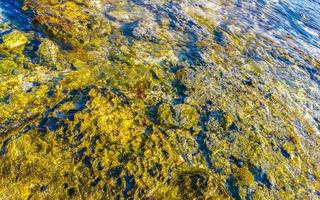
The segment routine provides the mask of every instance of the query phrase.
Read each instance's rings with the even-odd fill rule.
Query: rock
[[[197,127],[199,120],[199,115],[196,108],[193,106],[186,104],[182,104],[175,107],[178,114],[180,122],[180,124],[179,122],[181,128],[188,129],[195,127]]]
[[[132,33],[133,37],[139,40],[142,40],[156,43],[160,43],[160,40],[156,32],[156,24],[154,23],[150,20],[144,20],[144,21],[137,23],[139,24],[135,27],[133,29]]]
[[[23,91],[27,92],[31,90],[34,86],[34,84],[30,82],[24,82],[23,81],[22,86]]]
[[[244,166],[239,169],[239,176],[237,177],[237,181],[239,185],[244,186],[253,187],[254,185],[254,177],[249,170],[248,167]]]
[[[37,26],[42,28],[46,33],[54,37],[65,45],[66,48],[87,44],[91,41],[96,37],[100,37],[105,34],[110,32],[111,30],[108,23],[102,23],[101,19],[95,16],[88,7],[84,5],[82,1],[80,2],[66,1],[57,3],[54,1],[49,2],[44,0],[38,1],[32,0],[28,0],[24,2],[27,9],[34,11],[35,15],[33,19],[33,23]]]
[[[6,48],[13,49],[19,47],[24,47],[24,46],[28,41],[27,37],[22,33],[18,31],[14,31],[10,33],[3,36],[3,43]]]
[[[17,64],[14,62],[10,60],[0,60],[0,74],[11,74],[13,71],[14,70],[18,68]]]
[[[57,54],[59,50],[56,44],[50,40],[46,39],[45,39],[43,40],[42,40],[41,44],[40,44],[38,52],[37,52],[40,58],[41,62],[56,63],[57,61]]]
[[[171,104],[163,104],[159,106],[158,111],[158,116],[160,124],[161,124],[168,127],[175,126],[177,124],[175,119],[174,118],[174,114],[170,105]]]

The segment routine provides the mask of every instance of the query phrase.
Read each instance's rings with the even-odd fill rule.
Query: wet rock
[[[194,197],[200,198],[204,198],[204,194],[207,189],[208,183],[208,176],[207,178],[205,174],[195,172],[191,173],[186,172],[181,174],[178,177],[178,183],[180,191],[185,199],[191,199]]]
[[[83,148],[81,149],[74,154],[75,159],[76,158],[79,158],[83,156],[87,149],[88,148]]]
[[[175,106],[175,110],[176,110],[179,120],[179,126],[184,129],[189,129],[198,125],[199,118],[199,114],[196,108],[196,107],[186,104],[183,104]]]
[[[26,92],[30,91],[34,86],[35,85],[31,82],[23,82],[22,85],[22,90]]]
[[[26,43],[28,42],[28,38],[22,33],[18,31],[14,31],[10,33],[3,36],[3,44],[6,48],[10,49],[19,48],[17,47],[23,48]]]
[[[67,190],[67,194],[69,197],[73,197],[71,196],[75,195],[76,191],[75,188],[70,188]]]
[[[262,183],[264,185],[269,189],[273,186],[269,179],[268,178],[267,174],[263,171],[261,167],[249,166],[249,169],[252,174],[254,177],[255,181]]]
[[[231,162],[235,164],[236,165],[238,166],[236,167],[242,167],[244,163],[241,159],[234,157],[236,156],[231,155],[229,158]]]
[[[142,40],[149,41],[155,43],[159,43],[160,41],[160,40],[156,32],[155,33],[156,27],[155,29],[156,24],[148,21],[142,21],[138,23],[136,27],[133,28],[132,33],[133,37],[137,39]]]
[[[291,156],[287,150],[285,148],[281,147],[280,146],[280,151],[282,155],[286,158],[290,159],[291,157]]]
[[[18,69],[18,65],[13,61],[9,60],[0,60],[0,74],[7,75],[13,74],[16,69]]]
[[[48,185],[44,185],[40,187],[40,191],[43,191],[41,192],[48,190]]]
[[[208,145],[206,143],[207,136],[205,132],[204,131],[200,131],[200,132],[196,137],[196,139],[195,139],[198,145],[199,150],[201,153],[206,162],[207,166],[210,168],[212,168],[213,163],[211,158],[212,152],[208,147]]]
[[[215,30],[214,35],[214,41],[220,45],[223,46],[225,46],[225,42],[226,44],[224,33],[220,30]]]
[[[118,166],[111,168],[106,174],[107,177],[119,177],[119,175],[120,175],[122,171],[122,167],[121,166]]]
[[[101,180],[99,177],[97,178],[93,181],[92,181],[90,185],[93,187],[97,186]]]
[[[128,198],[128,196],[136,186],[136,183],[134,177],[130,175],[127,175],[124,177],[125,181],[125,188],[123,192],[123,194],[124,198]]]
[[[107,23],[102,24],[100,20],[91,13],[89,8],[84,10],[85,5],[80,2],[74,2],[70,1],[59,3],[50,2],[48,7],[48,1],[41,1],[27,0],[25,3],[26,7],[34,11],[35,15],[33,22],[39,27],[45,30],[48,34],[52,35],[61,41],[62,41],[62,45],[70,45],[74,46],[87,44],[88,41],[90,41],[90,35],[89,31],[93,31],[97,35],[103,34],[110,31],[110,27]]]
[[[236,179],[232,176],[231,176],[227,179],[226,183],[226,187],[231,196],[236,200],[241,200],[241,197],[239,193],[239,187],[236,182]]]
[[[166,104],[161,104],[158,109],[158,113],[159,117],[158,116],[159,123],[167,127],[172,127],[177,125],[177,123],[174,117],[175,117],[174,114],[172,106],[169,104],[164,103]]]
[[[242,167],[241,167],[239,171],[239,176],[237,177],[237,181],[239,185],[244,186],[253,187],[254,185],[254,177],[246,166]]]
[[[83,160],[82,161],[85,166],[89,168],[92,168],[91,158],[92,159],[90,156],[85,156]]]
[[[50,63],[54,64],[56,63],[58,58],[57,55],[59,50],[56,44],[52,41],[47,39],[43,39],[41,42],[41,43],[37,52],[41,62],[44,63]]]
[[[2,196],[20,199],[47,197],[53,199],[86,199],[90,198],[127,199],[245,199],[307,199],[319,190],[317,167],[319,156],[315,150],[318,144],[319,116],[318,60],[310,54],[292,49],[281,52],[279,45],[290,45],[290,37],[279,42],[279,37],[265,37],[268,32],[277,33],[273,28],[266,32],[255,30],[255,16],[261,24],[265,19],[262,14],[273,2],[266,2],[263,9],[256,9],[263,2],[227,1],[221,3],[205,0],[200,2],[139,0],[126,1],[92,0],[25,0],[23,18],[32,19],[38,30],[28,29],[29,44],[24,42],[11,49],[5,46],[3,41],[0,48],[0,163],[4,163],[1,172],[0,192]],[[1,35],[10,34],[10,29],[20,28],[18,16],[1,31]],[[14,1],[4,0],[1,9],[15,5]],[[240,26],[249,19],[253,24],[247,29]],[[30,183],[39,183],[30,191]],[[46,189],[44,183],[50,183],[50,188]],[[242,11],[250,14],[242,16]]]
[[[242,84],[249,86],[253,86],[253,80],[249,78],[247,79],[242,80]]]

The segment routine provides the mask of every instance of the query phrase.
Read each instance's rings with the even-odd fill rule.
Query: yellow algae
[[[238,180],[238,184],[244,186],[253,187],[254,183],[254,178],[253,176],[247,167],[244,167],[240,168]]]
[[[14,31],[3,36],[3,42],[0,46],[0,157],[1,164],[0,198],[9,199],[219,199],[289,199],[293,198],[306,199],[319,192],[319,176],[316,172],[317,156],[313,151],[319,143],[315,121],[311,117],[307,104],[313,105],[310,95],[311,90],[290,80],[288,74],[306,71],[301,66],[306,63],[296,63],[294,72],[290,63],[284,68],[280,62],[297,62],[290,53],[278,47],[271,50],[267,48],[273,41],[256,33],[243,33],[237,29],[226,30],[215,21],[215,12],[200,1],[196,11],[188,7],[194,2],[140,1],[62,1],[26,0],[24,9],[34,13],[33,21],[41,35]],[[317,59],[301,55],[310,64],[317,65]]]
[[[199,119],[199,115],[196,108],[193,106],[186,104],[182,104],[181,106],[177,106],[176,109],[180,119],[180,126],[183,128],[188,129],[193,127],[197,127]]]
[[[16,70],[18,67],[18,66],[14,61],[8,60],[0,60],[0,73],[4,75],[9,75],[13,73],[15,69]]]
[[[42,62],[46,63],[50,63],[54,64],[56,63],[58,58],[57,59],[59,49],[58,48],[55,43],[50,40],[46,39],[43,39],[39,47],[38,52],[37,52]]]
[[[162,125],[170,127],[171,126],[175,126],[177,125],[176,121],[174,117],[173,108],[169,105],[171,104],[163,104],[158,107],[159,118],[159,123],[163,124]]]
[[[18,31],[14,31],[10,33],[5,35],[2,37],[3,41],[3,44],[6,48],[11,49],[18,48],[23,48],[26,43],[28,42],[28,38],[22,33]]]

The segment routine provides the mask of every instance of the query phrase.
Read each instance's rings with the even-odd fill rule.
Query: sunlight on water
[[[0,23],[4,23],[5,21],[3,13],[3,10],[1,6],[0,9]]]

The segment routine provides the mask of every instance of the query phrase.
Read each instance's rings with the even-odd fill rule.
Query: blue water
[[[227,25],[234,24],[243,29],[243,32],[248,32],[253,30],[257,32],[262,32],[268,35],[283,45],[287,45],[285,37],[292,36],[298,47],[302,49],[318,56],[320,55],[320,0],[274,0],[270,1],[262,0],[257,0],[253,1],[249,0],[234,0],[229,2],[228,6],[222,6],[220,10],[222,15],[226,20],[221,20],[220,24],[223,28]],[[33,14],[26,12],[21,12],[22,2],[21,0],[0,0],[0,23],[7,22],[13,27],[17,28],[24,31],[36,30],[32,24],[30,17]],[[219,38],[223,37],[218,31],[216,37]]]
[[[32,24],[31,18],[30,17],[30,13],[21,11],[22,6],[22,2],[18,0],[0,0],[0,23],[8,22],[10,26],[25,31],[36,30]]]
[[[298,38],[309,45],[320,49],[320,3],[312,0],[307,1],[305,0],[290,0],[288,1],[280,1],[279,5],[275,7],[274,11],[275,15],[278,19],[284,19],[278,21],[277,25],[281,28],[284,33],[286,32],[295,38]],[[319,50],[315,53],[319,53]]]
[[[241,30],[247,33],[252,31],[264,34],[269,36],[276,42],[288,48],[297,48],[320,57],[320,1],[316,0],[271,0],[273,1],[259,0],[252,1],[246,0],[236,0],[235,3],[221,8],[221,15],[227,19],[220,22],[223,26],[232,24],[243,29]],[[290,46],[287,39],[288,37],[292,37],[295,44]]]

